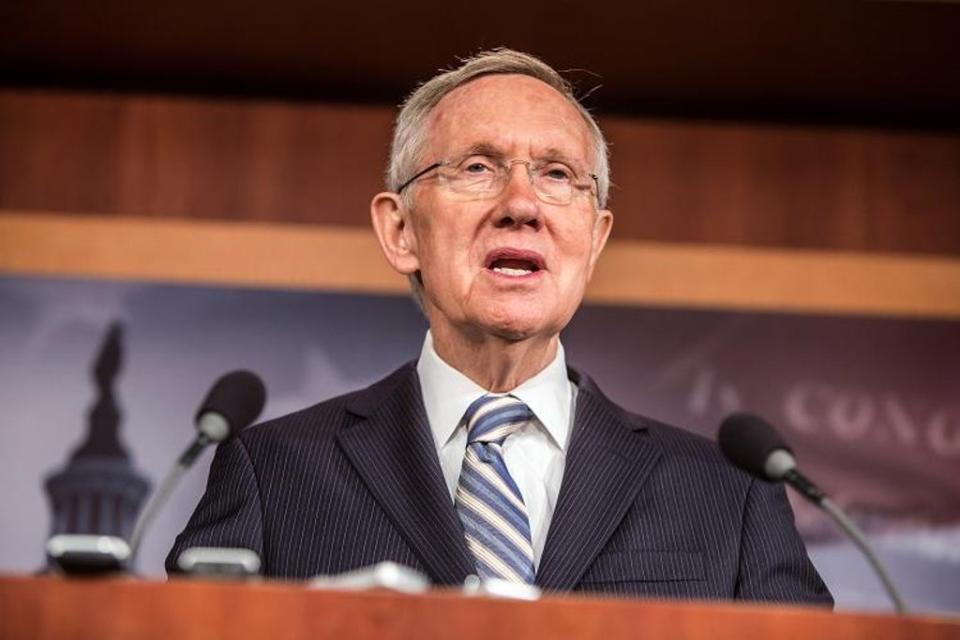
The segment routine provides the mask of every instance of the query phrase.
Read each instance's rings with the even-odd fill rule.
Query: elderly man
[[[527,54],[501,49],[482,54],[424,84],[409,97],[397,118],[386,191],[373,197],[370,215],[384,255],[395,270],[408,276],[430,326],[419,359],[371,386],[248,430],[217,451],[204,498],[168,557],[168,568],[183,549],[196,545],[246,547],[261,554],[266,576],[295,577],[339,573],[389,559],[424,572],[437,584],[460,584],[469,574],[535,584],[546,589],[699,598],[732,598],[830,603],[831,597],[807,557],[782,488],[756,481],[727,465],[711,443],[684,431],[629,413],[610,402],[587,376],[567,366],[559,335],[576,310],[612,227],[612,214],[606,207],[609,178],[606,144],[599,128],[555,70]]]

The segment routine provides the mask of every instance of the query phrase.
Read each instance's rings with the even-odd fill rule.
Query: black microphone
[[[824,492],[799,471],[792,451],[780,435],[769,423],[754,415],[742,413],[729,415],[722,423],[718,433],[718,443],[726,458],[738,467],[757,477],[773,481],[784,480],[809,500],[821,507],[825,496]]]
[[[168,498],[184,473],[189,469],[206,446],[212,443],[224,442],[255,421],[263,409],[266,398],[266,389],[259,377],[250,371],[239,370],[225,374],[215,382],[198,409],[195,418],[197,434],[194,440],[180,456],[156,491],[150,498],[138,518],[129,541],[131,564],[135,559],[145,531]]]
[[[721,451],[731,463],[755,477],[768,481],[784,481],[829,515],[852,540],[865,556],[879,578],[898,613],[905,613],[907,609],[901,597],[870,546],[864,534],[846,514],[826,496],[824,492],[797,469],[797,464],[792,451],[774,427],[759,417],[744,413],[737,413],[729,416],[721,423],[717,438]]]
[[[179,458],[178,464],[190,467],[205,447],[209,444],[223,442],[254,422],[261,412],[266,401],[266,390],[264,384],[257,375],[249,371],[238,370],[226,374],[217,380],[206,396],[195,416],[195,424],[198,434],[195,440]]]

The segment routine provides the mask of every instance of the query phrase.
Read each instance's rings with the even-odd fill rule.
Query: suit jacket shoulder
[[[584,462],[582,443],[575,452],[572,442],[564,481],[582,493],[606,482],[600,490],[613,494],[625,486],[631,491],[615,527],[579,579],[579,589],[691,598],[725,598],[832,604],[832,598],[810,561],[796,528],[783,485],[756,480],[727,462],[715,442],[691,432],[624,409],[606,398],[590,378],[574,370],[570,376],[578,385],[578,418],[582,408],[590,417],[591,436],[617,455],[598,450],[596,456],[605,472],[601,480],[584,480],[597,461]],[[587,420],[579,420],[575,428],[584,440]],[[631,464],[617,466],[617,458],[626,456]]]
[[[407,363],[380,380],[364,388],[333,397],[303,409],[255,425],[241,432],[238,437],[248,449],[268,445],[272,442],[289,441],[294,442],[305,439],[313,441],[332,440],[340,430],[350,425],[349,415],[363,417],[372,412],[401,385],[408,382],[411,374],[415,371],[415,363]]]
[[[427,423],[414,365],[409,363],[375,384],[247,429],[235,439],[218,447],[211,469],[206,492],[167,558],[167,571],[176,571],[175,560],[183,550],[192,546],[234,546],[250,548],[260,554],[265,576],[295,578],[338,573],[389,560],[426,572],[436,583],[461,583],[471,569],[457,518],[447,494]]]

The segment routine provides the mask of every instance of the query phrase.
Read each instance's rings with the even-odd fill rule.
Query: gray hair
[[[594,146],[594,172],[597,176],[598,198],[600,208],[606,208],[610,185],[607,143],[596,121],[575,97],[572,86],[554,69],[534,56],[505,48],[498,48],[475,55],[463,61],[459,67],[440,73],[421,85],[407,97],[396,119],[385,185],[389,191],[395,191],[418,170],[425,141],[428,116],[441,99],[459,87],[481,76],[503,74],[521,74],[540,80],[558,91],[578,110],[588,127]],[[405,198],[405,203],[411,204],[410,200]]]

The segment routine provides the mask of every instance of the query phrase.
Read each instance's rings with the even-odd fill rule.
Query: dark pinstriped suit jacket
[[[374,385],[246,430],[231,442],[220,446],[212,463],[206,493],[167,558],[168,572],[181,551],[192,546],[248,547],[261,555],[266,576],[294,578],[333,574],[389,560],[421,570],[437,584],[460,584],[474,569],[460,523],[445,484],[424,409],[415,366],[410,363]],[[807,557],[782,486],[754,480],[727,464],[713,444],[698,436],[624,411],[606,398],[589,378],[571,369],[571,378],[578,386],[575,420],[562,484],[536,580],[543,589],[595,591],[652,596],[793,601],[832,604],[831,596]]]

